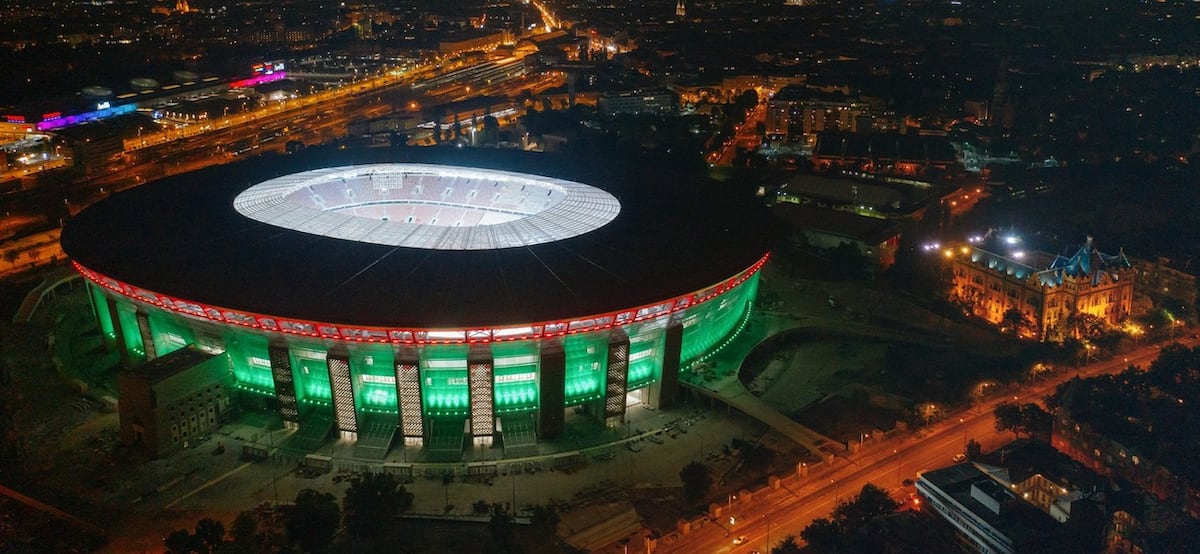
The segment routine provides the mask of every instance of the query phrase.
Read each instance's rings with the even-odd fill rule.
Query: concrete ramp
[[[14,316],[13,323],[23,323],[29,321],[47,295],[51,295],[60,286],[82,278],[80,274],[69,267],[60,267],[48,274],[41,283],[26,295]]]
[[[395,416],[376,414],[366,414],[359,426],[358,436],[354,446],[354,458],[381,460],[385,459],[393,441],[397,426],[397,422]]]
[[[689,387],[701,394],[718,400],[766,424],[778,432],[804,447],[814,454],[822,453],[824,445],[835,445],[839,443],[795,421],[778,411],[771,405],[746,390],[737,378],[724,379],[714,388],[708,388],[685,383],[681,385]]]

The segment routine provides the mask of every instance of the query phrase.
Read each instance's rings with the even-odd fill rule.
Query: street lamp
[[[771,521],[769,515],[764,513],[762,517],[766,520],[766,547],[765,551],[770,552],[771,548],[770,533]]]

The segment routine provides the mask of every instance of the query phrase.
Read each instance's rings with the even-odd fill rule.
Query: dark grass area
[[[1012,382],[1020,378],[1035,360],[1027,352],[1015,355],[991,355],[953,348],[933,348],[917,344],[895,343],[890,346],[884,360],[883,367],[877,377],[870,380],[890,393],[911,399],[917,403],[932,402],[942,404],[955,405],[969,401],[969,393],[981,381]]]
[[[986,381],[1009,383],[1022,379],[1037,358],[1039,345],[1015,343],[1009,347],[982,353],[954,347],[891,341],[881,359],[862,360],[863,373],[842,371],[834,374],[842,384],[856,383],[879,390],[884,394],[906,399],[913,405],[931,402],[951,406],[969,402],[971,391],[980,383]],[[842,356],[853,357],[855,339],[866,339],[815,329],[800,329],[779,334],[766,340],[746,357],[739,374],[739,379],[748,386],[774,359],[805,343],[822,342],[838,342],[845,351]],[[854,428],[872,424],[889,430],[896,419],[904,419],[904,415],[873,407],[865,399],[853,401],[854,412],[809,407],[797,414],[807,426],[813,418],[813,427],[831,436],[839,436],[831,422],[842,417]],[[828,412],[819,416],[807,415],[818,411]],[[828,421],[822,424],[817,418]],[[873,410],[882,414],[872,415]]]
[[[0,551],[12,554],[58,552],[62,553],[85,552],[95,552],[103,543],[104,538],[91,531],[78,527],[6,497],[0,497]]]
[[[794,414],[793,418],[802,424],[832,438],[842,441],[858,440],[861,433],[870,433],[873,429],[891,430],[898,419],[903,419],[903,415],[892,410],[871,405],[866,395],[836,396],[829,397]]]

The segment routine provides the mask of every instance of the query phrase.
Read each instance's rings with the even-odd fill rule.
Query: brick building
[[[220,419],[230,407],[229,390],[232,375],[226,357],[204,352],[193,346],[186,346],[119,374],[118,383],[120,393],[119,412],[119,435],[123,444],[140,448],[150,456],[157,457],[186,446],[211,433],[218,427]]]

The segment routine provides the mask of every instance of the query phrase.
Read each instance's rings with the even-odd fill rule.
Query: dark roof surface
[[[944,494],[951,497],[978,518],[990,525],[1012,542],[1018,553],[1029,550],[1035,544],[1049,544],[1048,538],[1062,532],[1062,528],[1054,518],[1029,503],[1017,497],[972,464],[966,463],[946,467],[922,473],[921,478],[936,486]],[[1003,506],[998,514],[971,496],[972,485]]]
[[[803,229],[810,229],[832,234],[836,234],[868,243],[881,243],[899,234],[900,225],[892,220],[863,216],[843,211],[787,202],[780,202],[771,207],[771,213],[789,225]]]
[[[138,367],[125,370],[127,374],[141,377],[153,383],[161,382],[182,372],[196,366],[213,358],[214,355],[200,350],[192,344],[156,358]]]
[[[164,179],[108,198],[85,210],[67,225],[60,241],[68,255],[88,269],[150,291],[225,308],[281,317],[339,324],[425,328],[465,328],[555,321],[637,307],[707,288],[750,267],[768,251],[768,218],[751,196],[618,159],[586,160],[507,151],[430,148],[416,149],[345,151],[309,149],[296,155],[261,158]],[[267,225],[240,215],[232,208],[233,197],[251,185],[281,175],[318,168],[381,162],[422,162],[499,169],[565,178],[608,190],[623,204],[619,216],[606,226],[570,239],[528,247],[479,251],[438,251],[391,247],[316,236]]]

